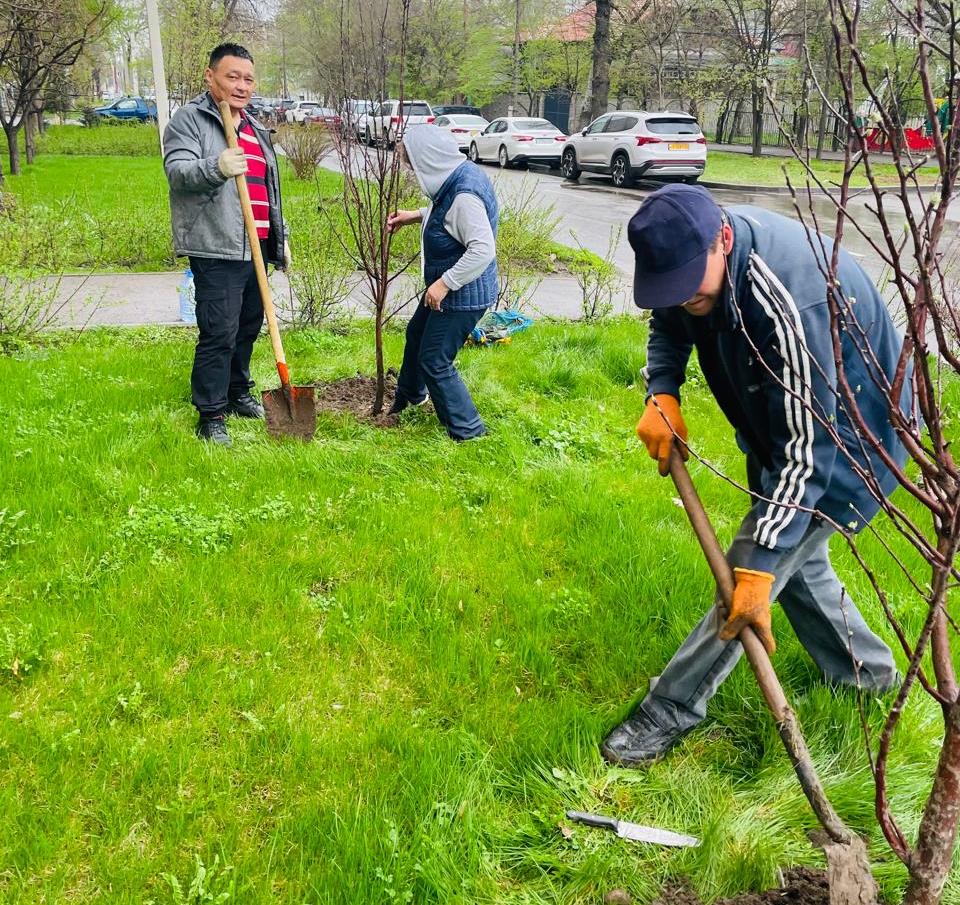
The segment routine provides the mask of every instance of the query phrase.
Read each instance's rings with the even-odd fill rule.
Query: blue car
[[[128,121],[151,122],[155,121],[157,116],[156,105],[140,97],[122,97],[108,105],[95,108],[94,112],[99,116],[104,118]]]

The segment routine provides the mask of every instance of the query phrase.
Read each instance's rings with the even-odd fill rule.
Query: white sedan
[[[437,117],[434,124],[438,127],[450,132],[458,141],[461,152],[467,152],[471,140],[482,133],[489,124],[487,120],[479,116],[463,114],[450,114]]]
[[[568,137],[546,119],[527,117],[504,117],[493,121],[481,134],[472,139],[469,149],[469,157],[473,162],[496,161],[504,168],[519,164],[533,162],[559,166],[562,148]]]

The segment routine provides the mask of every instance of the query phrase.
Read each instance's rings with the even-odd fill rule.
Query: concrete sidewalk
[[[56,320],[61,327],[172,325],[180,324],[178,287],[182,278],[182,271],[155,273],[125,273],[63,276],[60,284],[57,305],[64,305]],[[545,276],[524,300],[523,310],[531,316],[575,319],[581,317],[582,293],[574,278],[569,273]],[[283,320],[287,318],[296,300],[292,296],[286,276],[279,271],[269,276],[275,302]],[[344,302],[344,311],[352,316],[370,315],[369,305],[364,301],[362,281],[356,277],[350,280],[348,295]],[[412,278],[398,280],[392,287],[391,302],[401,304],[416,297],[419,283]],[[636,312],[629,296],[629,286],[625,280],[621,292],[613,299],[616,313]],[[408,317],[414,308],[409,306],[401,316]]]

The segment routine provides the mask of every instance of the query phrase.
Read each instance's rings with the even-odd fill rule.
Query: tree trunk
[[[752,114],[752,156],[757,157],[762,156],[763,125],[763,98],[764,96],[762,87],[758,85],[754,85],[751,92]]]
[[[938,905],[950,871],[960,815],[960,704],[955,703],[946,708],[944,741],[930,796],[926,805],[910,870],[910,880],[904,899],[904,905]]]
[[[719,144],[723,143],[725,125],[729,114],[729,100],[727,100],[721,108],[720,112],[717,118],[715,137],[715,142]]]
[[[377,302],[375,316],[375,346],[376,368],[376,391],[372,414],[379,415],[383,410],[385,395],[385,373],[383,347],[383,324],[387,301],[387,289],[385,285],[378,289],[381,296]]]
[[[19,125],[5,125],[4,130],[7,138],[9,157],[10,158],[9,169],[11,175],[21,175],[20,151],[17,139],[19,130]]]
[[[592,63],[593,74],[591,86],[591,98],[590,117],[591,121],[606,112],[608,105],[609,90],[610,40],[610,23],[612,0],[595,0],[596,11]]]
[[[36,131],[36,118],[31,106],[27,110],[23,117],[25,124],[24,132],[25,138],[25,155],[27,165],[32,165],[35,159],[36,149],[35,135]]]

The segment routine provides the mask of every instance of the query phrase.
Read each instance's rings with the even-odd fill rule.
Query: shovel
[[[751,627],[747,625],[738,636],[762,693],[771,712],[802,789],[824,831],[813,840],[823,847],[827,859],[830,905],[876,905],[877,887],[871,874],[864,841],[845,825],[828,800],[801,731],[795,714],[790,706],[765,648]],[[719,598],[718,607],[724,616],[730,610],[735,583],[733,572],[721,547],[674,439],[670,460],[670,474],[690,522],[716,581]]]
[[[241,174],[235,178],[259,288],[281,384],[280,390],[263,391],[262,398],[268,432],[275,437],[287,435],[306,440],[312,439],[316,429],[316,407],[314,386],[292,386],[282,344],[271,291],[268,281],[245,176]],[[226,101],[219,103],[227,146],[233,149],[239,145],[232,121],[232,112]]]

